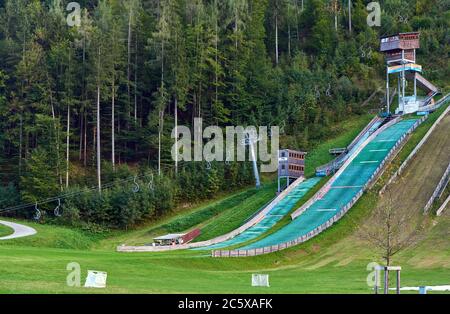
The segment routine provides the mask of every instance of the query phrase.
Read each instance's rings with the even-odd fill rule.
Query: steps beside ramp
[[[428,93],[434,93],[438,92],[438,88],[433,84],[421,75],[420,73],[416,72],[406,72],[406,77],[409,79],[414,79],[414,77],[415,77],[418,87],[424,90]]]

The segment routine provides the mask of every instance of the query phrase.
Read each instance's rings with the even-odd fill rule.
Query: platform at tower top
[[[394,35],[384,36],[380,38],[381,45],[380,46],[380,51],[385,52],[399,50],[405,50],[416,49],[420,48],[420,32],[409,32],[407,33],[399,33]]]

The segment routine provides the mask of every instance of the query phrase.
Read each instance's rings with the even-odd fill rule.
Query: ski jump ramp
[[[266,231],[282,218],[294,206],[296,202],[312,188],[316,185],[319,179],[315,178],[306,180],[303,178],[299,178],[290,185],[275,198],[261,211],[240,227],[226,234],[210,240],[179,245],[167,246],[127,246],[123,245],[116,248],[118,252],[154,252],[187,249],[213,247],[222,247],[221,243],[229,243],[234,242],[237,244],[242,243],[248,239],[258,236]]]
[[[404,141],[408,134],[412,132],[425,118],[419,119],[413,119],[401,121],[397,118],[386,124],[370,136],[355,152],[328,183],[307,203],[292,214],[293,220],[286,226],[274,233],[258,241],[234,250],[216,250],[212,252],[212,257],[238,257],[259,255],[281,250],[305,242],[328,228],[342,217],[356,202],[367,188],[377,177],[396,150]]]
[[[350,153],[338,171],[320,191],[303,206],[292,214],[293,221],[285,227],[270,235],[240,249],[232,251],[221,251],[220,249],[231,246],[237,246],[258,238],[269,230],[280,220],[291,211],[299,200],[320,181],[320,177],[305,180],[301,178],[297,180],[281,193],[267,206],[242,226],[229,233],[210,240],[180,245],[166,246],[129,246],[123,245],[116,248],[118,252],[154,252],[186,249],[213,250],[212,256],[244,256],[264,254],[288,247],[303,242],[321,232],[343,216],[362,194],[369,184],[381,170],[391,155],[409,133],[413,131],[426,117],[420,119],[413,119],[398,122],[398,117],[377,129],[381,122],[374,119],[355,140]]]

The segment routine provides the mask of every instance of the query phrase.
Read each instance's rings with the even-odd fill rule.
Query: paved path
[[[27,226],[11,222],[0,220],[0,224],[2,224],[11,228],[14,230],[14,233],[8,236],[2,237],[0,237],[0,240],[6,240],[13,239],[30,236],[36,234],[37,232],[35,229]]]

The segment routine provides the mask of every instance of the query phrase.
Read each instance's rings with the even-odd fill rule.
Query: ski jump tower
[[[421,65],[416,64],[416,49],[420,48],[420,32],[411,32],[409,33],[401,33],[389,36],[381,37],[380,44],[380,51],[385,53],[387,68],[387,112],[390,113],[389,88],[389,75],[398,73],[398,96],[399,103],[395,114],[405,114],[419,111],[421,107],[426,106],[438,92],[438,89],[421,75],[422,69]],[[412,79],[414,82],[414,92],[413,96],[405,96],[406,83],[406,79]],[[418,86],[426,92],[427,97],[420,99],[417,96],[417,88]]]

